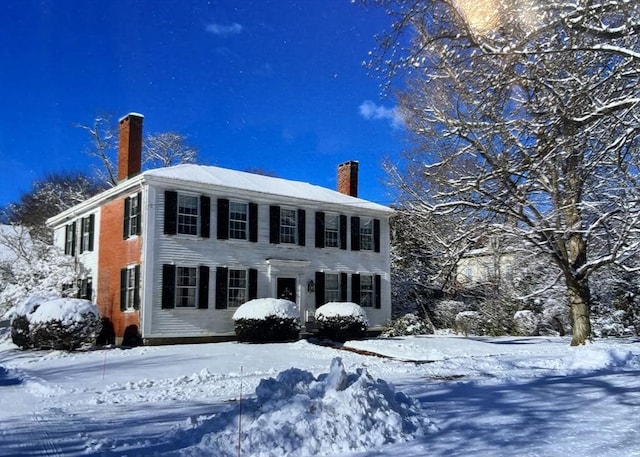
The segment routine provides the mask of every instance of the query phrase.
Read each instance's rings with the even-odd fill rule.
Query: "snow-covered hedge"
[[[94,344],[101,327],[100,315],[96,306],[88,300],[65,298],[52,298],[33,296],[27,299],[15,309],[15,316],[12,321],[12,341],[21,348],[54,349],[72,351],[86,344]]]
[[[451,329],[455,327],[456,317],[460,312],[471,310],[471,306],[461,301],[447,300],[439,300],[434,302],[431,308],[433,313],[433,322],[436,328],[447,328]]]
[[[530,310],[520,310],[515,313],[513,319],[515,325],[516,333],[522,336],[533,336],[538,334],[539,315]]]
[[[368,328],[368,319],[364,309],[355,303],[347,302],[331,302],[319,307],[316,311],[315,316],[319,337],[341,342],[351,339],[360,339],[366,337]]]
[[[427,320],[422,318],[415,314],[409,313],[390,322],[382,331],[381,336],[386,337],[391,337],[415,335],[433,334],[434,330],[433,325]]]
[[[235,331],[238,340],[242,342],[260,343],[293,341],[298,339],[300,329],[299,312],[296,304],[288,300],[271,298],[253,299],[240,306],[233,315]]]
[[[484,335],[482,317],[478,311],[464,311],[456,314],[454,330],[465,335]]]

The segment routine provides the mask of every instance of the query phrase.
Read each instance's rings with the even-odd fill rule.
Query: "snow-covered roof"
[[[171,167],[161,168],[145,171],[142,175],[146,177],[152,177],[203,184],[210,186],[233,188],[252,192],[282,196],[326,203],[346,205],[378,211],[387,212],[394,211],[388,207],[362,199],[349,196],[333,190],[301,181],[297,181],[211,166],[188,164],[184,164]]]

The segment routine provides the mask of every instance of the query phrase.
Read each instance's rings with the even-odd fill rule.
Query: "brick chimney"
[[[140,173],[141,169],[142,141],[142,137],[143,115],[135,113],[130,113],[123,117],[119,121],[119,135],[118,158],[118,180],[122,181],[132,177]]]
[[[357,197],[358,195],[358,169],[359,161],[349,161],[338,165],[337,176],[337,191],[350,196]]]

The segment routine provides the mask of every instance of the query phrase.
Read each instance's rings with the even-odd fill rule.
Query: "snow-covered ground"
[[[599,340],[585,347],[571,348],[566,338],[468,338],[449,336],[427,336],[347,342],[346,347],[361,350],[356,352],[314,345],[307,341],[261,345],[230,343],[115,349],[70,353],[54,351],[19,351],[9,342],[0,343],[0,456],[58,455],[157,456],[502,456],[640,456],[640,340]]]

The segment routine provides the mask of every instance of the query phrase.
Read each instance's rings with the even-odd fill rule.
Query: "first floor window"
[[[137,309],[139,308],[139,274],[140,270],[138,265],[134,266],[130,266],[121,270],[121,300],[120,307],[122,311]]]
[[[246,270],[239,270],[229,269],[228,286],[228,307],[238,307],[247,301],[247,274]]]
[[[360,278],[360,306],[365,307],[373,307],[374,301],[374,285],[373,276],[361,275]]]
[[[197,269],[193,267],[177,267],[176,276],[176,307],[195,307],[197,302]]]
[[[326,273],[324,276],[325,286],[325,298],[324,296],[326,302],[340,302],[340,289],[339,274]]]
[[[92,300],[92,277],[89,277],[78,280],[78,292],[77,297],[81,299]]]

